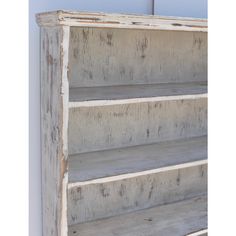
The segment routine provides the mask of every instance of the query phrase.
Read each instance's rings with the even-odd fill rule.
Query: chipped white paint
[[[73,184],[69,184],[68,201],[68,224],[71,225],[83,222],[109,217],[155,206],[182,200],[196,196],[196,195],[205,193],[207,188],[207,181],[206,177],[207,173],[207,161],[197,161],[192,163],[176,165],[177,166],[164,167],[159,169],[117,176],[98,179],[89,181],[79,182]]]
[[[81,28],[73,27],[71,29],[70,45],[69,68],[70,87],[85,87],[123,85],[146,84],[200,82],[207,80],[207,34],[203,32],[157,31],[145,30],[109,29]]]
[[[69,108],[79,108],[84,107],[88,108],[95,107],[118,105],[128,105],[140,103],[144,103],[161,102],[165,102],[170,101],[168,102],[175,101],[192,100],[203,99],[207,99],[207,93],[203,93],[205,94],[187,95],[183,95],[179,96],[175,95],[166,96],[142,97],[138,98],[120,99],[108,99],[104,100],[100,99],[98,100],[78,101],[79,102],[74,101],[69,103]]]
[[[43,236],[67,236],[67,199],[66,190],[68,181],[67,166],[67,157],[68,153],[67,148],[68,110],[68,97],[69,95],[67,73],[68,52],[69,34],[69,27],[43,27],[41,30],[41,123],[42,145],[42,180],[43,202]]]
[[[83,181],[79,181],[75,183],[69,183],[69,187],[71,188],[79,186],[85,186],[89,184],[101,184],[115,181],[124,180],[129,178],[138,177],[142,177],[148,174],[152,174],[161,173],[167,171],[177,170],[187,168],[199,166],[204,165],[206,165],[208,161],[205,159],[203,160],[201,160],[189,162],[184,162],[179,164],[173,165],[166,165],[165,167],[161,167],[156,169],[155,168],[153,169],[145,170],[140,172],[138,171],[134,173],[131,173],[127,172],[126,174],[122,174],[108,177],[102,178],[95,178],[91,180]]]
[[[184,201],[139,211],[134,212],[127,214],[101,220],[75,225],[69,227],[69,236],[140,236],[182,236],[207,228],[207,200],[205,195],[200,197],[196,197],[192,199]],[[199,234],[202,236],[207,236]]]
[[[130,173],[134,173],[164,167],[201,160],[207,159],[207,139],[206,135],[201,137],[197,137],[157,143],[146,145],[135,146],[124,148],[93,152],[78,154],[69,156],[69,182],[72,183],[81,182],[89,180],[125,174]]]
[[[156,98],[148,99],[142,102],[137,99],[135,103],[125,103],[123,104],[119,101],[113,101],[119,103],[104,106],[104,104],[97,106],[79,106],[74,108],[70,108],[69,113],[69,154],[73,154],[92,151],[131,146],[152,143],[167,140],[205,135],[207,132],[207,100],[206,96],[190,95],[194,97],[186,97],[182,96],[178,99],[172,99],[170,96],[164,99]]]
[[[53,12],[42,13],[37,15],[37,21],[39,25],[50,26],[63,25],[83,27],[116,28],[138,29],[161,30],[184,31],[198,31],[207,32],[207,20],[205,19],[186,18],[180,17],[168,17],[148,15],[143,15],[113,14],[99,13],[83,12],[61,11],[57,11]]]
[[[206,228],[206,213],[204,197],[194,198],[207,192],[207,139],[207,46],[207,21],[200,19],[94,13],[57,11],[37,15],[37,20],[41,28],[41,102],[42,146],[43,236],[92,235],[121,236],[174,235],[177,226],[177,235],[190,234]],[[182,202],[169,205],[156,207],[158,205],[170,203],[181,200]],[[156,219],[153,223],[145,218],[149,215]],[[106,218],[110,218],[90,223],[85,222]],[[118,214],[129,213],[130,218]],[[68,166],[68,154],[71,159]],[[116,222],[121,222],[122,228]],[[185,201],[188,197],[193,199]]]

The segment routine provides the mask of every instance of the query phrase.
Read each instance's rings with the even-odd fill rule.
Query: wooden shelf
[[[132,85],[115,86],[99,87],[91,87],[71,88],[69,94],[70,103],[70,107],[79,106],[83,102],[92,101],[96,101],[95,104],[104,103],[114,101],[112,102],[117,103],[117,100],[129,100],[131,101],[135,99],[140,98],[146,100],[149,98],[153,98],[160,99],[164,97],[170,97],[171,100],[171,96],[177,97],[179,95],[198,95],[207,93],[207,86],[205,82],[200,83],[188,83],[168,84]]]
[[[174,236],[191,235],[191,233],[196,232],[192,235],[206,235],[207,221],[207,200],[206,196],[200,196],[188,200],[167,205],[154,207],[149,209],[139,211],[102,220],[75,225],[69,227],[69,236],[105,236],[139,236],[143,235],[154,236],[160,235],[167,236]]]
[[[181,164],[207,159],[207,139],[206,135],[201,137],[198,137],[186,139],[162,142],[154,144],[137,146],[118,149],[86,153],[75,155],[71,155],[69,158],[69,183],[86,181],[94,179],[107,177],[138,172]]]

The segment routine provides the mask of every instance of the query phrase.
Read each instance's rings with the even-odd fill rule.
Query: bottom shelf
[[[166,205],[160,206],[138,211],[123,215],[112,217],[106,219],[74,225],[69,227],[69,236],[173,236],[196,235],[203,236],[207,235],[207,197],[204,195],[187,200]]]

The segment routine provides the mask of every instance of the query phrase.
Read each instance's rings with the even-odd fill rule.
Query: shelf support
[[[67,72],[68,66],[69,26],[58,26],[56,27],[41,27],[41,134],[42,156],[42,183],[43,205],[43,236],[67,236],[67,195],[68,173],[67,159],[68,153],[67,147],[68,113],[68,96],[69,90]]]

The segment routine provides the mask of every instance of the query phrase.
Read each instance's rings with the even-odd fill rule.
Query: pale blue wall
[[[174,16],[192,17],[203,18],[207,18],[207,0],[155,0],[155,14],[161,15]]]

